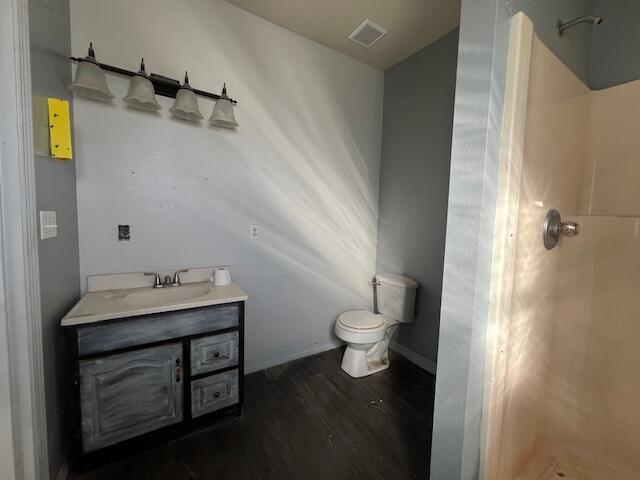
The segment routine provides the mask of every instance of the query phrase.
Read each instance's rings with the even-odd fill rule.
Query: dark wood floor
[[[96,471],[69,478],[80,480],[165,480],[209,480],[316,479],[375,480],[428,479],[428,473],[435,378],[392,352],[390,369],[362,379],[353,379],[339,368],[343,349],[336,349],[246,376],[243,417],[226,420],[219,424],[135,456],[103,467]]]

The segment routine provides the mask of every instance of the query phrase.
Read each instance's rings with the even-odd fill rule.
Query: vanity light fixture
[[[135,72],[118,67],[97,62],[91,43],[88,56],[83,58],[69,57],[71,61],[78,63],[75,80],[68,89],[82,96],[98,100],[109,101],[114,98],[107,85],[104,72],[106,71],[127,77],[131,77],[128,94],[122,100],[130,107],[146,110],[154,111],[161,108],[156,99],[156,94],[176,99],[170,111],[178,117],[186,120],[197,121],[203,118],[199,110],[196,96],[201,96],[217,101],[208,123],[215,126],[227,128],[234,128],[238,126],[233,108],[238,102],[226,95],[226,83],[220,95],[197,89],[190,86],[186,74],[184,85],[175,79],[153,73],[147,75],[143,60],[139,71]]]
[[[197,122],[203,118],[198,106],[197,98],[192,88],[189,83],[188,72],[185,72],[185,77],[184,82],[180,87],[176,94],[176,98],[174,104],[169,111],[177,117],[189,121]]]
[[[154,87],[145,69],[144,59],[141,59],[140,70],[131,78],[127,95],[122,100],[130,107],[147,111],[155,111],[161,108],[156,99]]]
[[[222,92],[214,107],[212,114],[209,120],[209,124],[214,126],[233,129],[238,126],[237,122],[234,115],[233,105],[228,96],[226,90],[226,84],[224,84]]]
[[[112,100],[114,96],[109,89],[106,81],[105,74],[103,70],[96,60],[94,51],[91,42],[90,44],[87,56],[81,59],[78,59],[79,63],[75,73],[75,78],[72,84],[68,87],[70,91],[83,97],[95,100],[108,102]]]

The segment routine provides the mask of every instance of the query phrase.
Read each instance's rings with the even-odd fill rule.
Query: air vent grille
[[[369,48],[387,34],[387,30],[368,19],[366,19],[347,37],[354,42],[366,48]]]

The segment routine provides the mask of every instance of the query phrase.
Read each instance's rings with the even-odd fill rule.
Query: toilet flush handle
[[[375,277],[367,283],[372,286],[377,286],[381,285],[381,283],[375,279]]]

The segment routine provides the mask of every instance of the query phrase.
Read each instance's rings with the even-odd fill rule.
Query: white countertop
[[[89,292],[66,314],[61,323],[62,326],[75,326],[121,318],[223,304],[247,300],[247,295],[236,285],[232,283],[225,286],[215,286],[212,282],[205,281],[185,284],[177,287],[167,287],[156,289],[149,287],[105,290]]]

